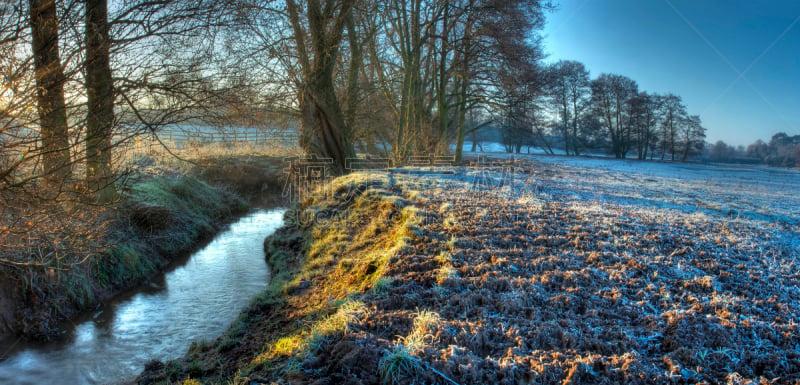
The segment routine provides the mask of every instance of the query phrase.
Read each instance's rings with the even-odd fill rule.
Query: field
[[[198,347],[181,362],[167,364],[167,373],[146,373],[143,379],[178,380],[190,374],[214,383],[427,383],[455,384],[686,383],[795,383],[800,381],[800,220],[800,175],[797,171],[555,157],[537,157],[523,160],[480,163],[466,168],[396,170],[351,176],[304,203],[298,217],[321,216],[327,220],[293,224],[267,247],[273,264],[294,251],[298,270],[279,282],[272,299],[259,299],[228,335],[213,343]],[[306,236],[306,242],[288,241],[292,228]],[[371,236],[384,250],[364,241]]]

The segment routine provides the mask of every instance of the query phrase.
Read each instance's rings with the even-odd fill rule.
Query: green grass
[[[395,385],[412,383],[413,379],[423,372],[423,368],[418,358],[417,358],[410,353],[407,347],[401,344],[397,344],[391,350],[387,350],[381,359],[379,365],[379,369],[382,385]]]

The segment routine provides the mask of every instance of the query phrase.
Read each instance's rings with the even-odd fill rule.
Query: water
[[[193,341],[213,340],[226,330],[254,295],[266,288],[269,275],[263,252],[263,239],[281,225],[283,210],[258,211],[243,218],[221,233],[208,245],[190,257],[187,263],[166,274],[162,283],[163,287],[143,290],[109,305],[88,320],[76,325],[68,341],[54,344],[3,347],[0,356],[13,349],[11,356],[0,363],[0,384],[103,384],[138,374],[143,368],[144,363],[152,359],[168,360],[182,356]]]

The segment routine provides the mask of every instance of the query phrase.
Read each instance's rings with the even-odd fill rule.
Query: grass
[[[418,351],[423,350],[426,345],[432,341],[434,337],[433,333],[440,323],[440,317],[438,313],[426,310],[423,310],[418,312],[414,319],[412,329],[410,333],[402,339],[405,346],[410,353],[414,353]]]
[[[284,227],[265,240],[264,247],[273,275],[269,287],[252,301],[250,306],[217,343],[216,355],[250,346],[257,351],[224,373],[207,375],[217,381],[237,375],[276,379],[297,374],[306,363],[349,335],[359,331],[359,323],[371,313],[362,298],[365,294],[386,291],[394,284],[394,279],[384,276],[395,255],[420,233],[421,214],[411,200],[395,195],[388,190],[388,180],[382,175],[353,173],[318,187],[316,191],[286,213]],[[423,339],[430,339],[433,315],[421,311],[419,317],[418,336]],[[253,327],[259,335],[254,341]]]
[[[28,236],[30,245],[21,243],[14,249],[4,250],[4,254],[32,264],[28,268],[12,265],[0,265],[0,280],[5,275],[3,291],[8,300],[0,301],[8,307],[0,308],[4,321],[0,323],[0,333],[18,334],[31,339],[46,340],[58,338],[62,333],[58,322],[77,316],[82,310],[93,308],[122,290],[141,284],[168,264],[172,258],[191,250],[198,241],[218,230],[226,221],[247,208],[246,203],[234,194],[206,183],[196,178],[173,173],[155,176],[144,174],[132,177],[121,189],[121,200],[110,207],[96,208],[91,212],[78,215],[60,210],[49,211],[48,218],[54,222],[63,214],[64,225],[45,230],[31,224],[31,234],[42,234],[35,237]],[[47,258],[31,258],[31,248]],[[2,242],[6,247],[13,240],[3,234]],[[86,228],[79,232],[69,222]]]
[[[387,350],[381,359],[379,365],[379,369],[382,385],[391,385],[415,383],[416,382],[408,382],[422,373],[423,368],[418,359],[411,354],[406,346],[397,343],[391,350]]]

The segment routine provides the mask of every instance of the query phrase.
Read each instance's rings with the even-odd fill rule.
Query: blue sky
[[[636,80],[641,90],[663,93],[672,92],[682,97],[691,114],[700,114],[710,141],[722,140],[735,145],[747,145],[760,138],[766,141],[775,133],[782,131],[792,135],[800,134],[800,1],[684,0],[558,0],[558,10],[548,15],[544,42],[549,61],[566,59],[582,61],[591,72],[592,79],[605,72],[622,74]]]

